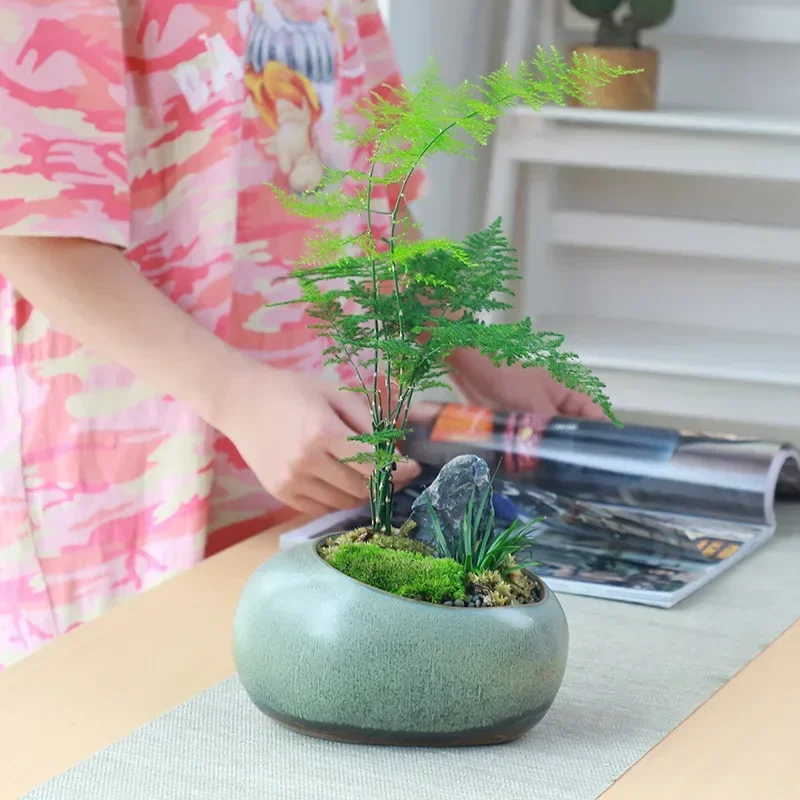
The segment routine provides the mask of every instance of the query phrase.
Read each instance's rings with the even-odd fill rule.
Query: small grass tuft
[[[538,523],[542,521],[542,517],[523,523],[516,519],[505,529],[497,530],[491,500],[491,485],[476,500],[475,489],[471,495],[459,530],[455,547],[449,546],[436,511],[429,497],[426,497],[434,532],[434,543],[437,554],[444,558],[451,558],[461,564],[467,573],[480,574],[488,572],[499,572],[504,579],[508,573],[527,569],[535,564],[517,564],[515,560],[516,555],[529,546],[531,541],[531,534]]]

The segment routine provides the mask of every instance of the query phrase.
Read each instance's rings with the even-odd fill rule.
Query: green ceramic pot
[[[568,625],[556,596],[543,584],[542,599],[536,604],[502,608],[463,608],[439,606],[391,595],[353,580],[328,565],[317,553],[318,542],[309,542],[279,553],[261,566],[246,584],[234,621],[234,654],[238,675],[249,696],[261,711],[302,734],[352,743],[430,746],[486,745],[514,740],[538,723],[553,703],[565,671],[568,648]]]

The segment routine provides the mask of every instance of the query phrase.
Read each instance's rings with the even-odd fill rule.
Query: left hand
[[[576,417],[600,421],[609,421],[605,414],[587,395],[568,389],[553,379],[544,368],[523,368],[518,365],[497,367],[486,357],[475,351],[462,350],[454,353],[449,360],[454,369],[450,377],[469,403],[496,410],[527,411],[556,416]]]

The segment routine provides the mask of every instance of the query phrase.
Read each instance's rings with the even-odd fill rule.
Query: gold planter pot
[[[583,103],[573,98],[569,98],[569,106],[589,106],[602,109],[640,111],[655,109],[658,82],[659,52],[651,48],[604,47],[588,45],[581,45],[573,48],[573,53],[601,58],[611,65],[630,70],[644,70],[639,74],[623,76],[615,79],[607,85],[599,88],[588,87],[589,102]]]

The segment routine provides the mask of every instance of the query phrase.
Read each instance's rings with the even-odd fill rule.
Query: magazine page
[[[537,563],[535,570],[555,591],[667,607],[671,607],[741,559],[771,536],[775,526],[713,520],[703,517],[685,517],[655,512],[642,512],[627,507],[583,503],[572,509],[568,500],[561,497],[561,503],[569,507],[565,514],[548,516],[533,531],[530,546],[519,558]],[[522,518],[541,513],[538,492],[532,494],[526,488],[503,480],[497,487],[503,498],[511,501]],[[663,530],[674,531],[685,546],[676,547],[664,542]]]
[[[494,503],[497,531],[504,529],[515,517],[527,522],[545,516],[533,530],[530,547],[520,555],[521,561],[536,563],[535,570],[554,591],[670,608],[770,538],[772,527],[715,521],[704,518],[678,518],[653,512],[641,513],[623,507],[597,506],[583,503],[574,507],[568,500],[504,480],[495,483]],[[311,522],[284,535],[280,543],[283,548],[320,536],[369,524],[368,509],[339,512]],[[427,470],[415,485],[395,494],[395,525],[401,525],[410,515],[413,502],[436,475],[436,470]],[[675,548],[657,536],[647,537],[644,533],[674,527],[683,533],[684,548]]]
[[[731,521],[745,526],[774,524],[772,508],[776,489],[776,461],[782,465],[791,449],[776,443],[740,437],[689,432],[675,429],[629,425],[619,428],[611,423],[508,412],[494,412],[484,409],[450,404],[433,408],[427,420],[417,421],[403,448],[408,455],[426,466],[439,467],[456,455],[469,451],[484,458],[499,478],[590,503],[635,508],[644,511]],[[781,484],[782,493],[800,496],[800,471],[796,468]]]
[[[539,520],[521,560],[537,563],[536,571],[556,591],[669,607],[694,592],[768,540],[775,531],[775,497],[800,497],[800,455],[792,446],[739,437],[635,426],[619,429],[611,425],[555,418],[528,419],[525,426],[508,415],[457,406],[436,407],[427,426],[418,426],[404,450],[423,464],[425,470],[416,483],[395,496],[395,524],[399,526],[409,517],[412,504],[448,460],[467,451],[482,456],[496,472],[494,506],[498,531],[515,520]],[[369,523],[366,509],[332,515],[283,536],[282,545]]]

